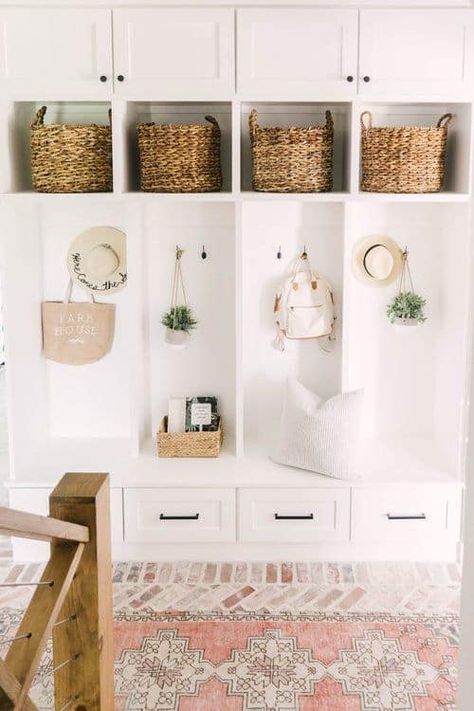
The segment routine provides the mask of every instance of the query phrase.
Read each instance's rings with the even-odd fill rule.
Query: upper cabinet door
[[[474,12],[470,10],[405,10],[361,10],[360,35],[359,91],[364,94],[401,96],[428,95],[452,95],[474,91],[473,53],[473,32]]]
[[[118,9],[113,11],[115,90],[121,94],[138,98],[175,98],[191,100],[197,98],[230,98],[234,89],[234,13],[232,9],[204,8],[170,9],[164,8],[142,8],[138,9]]]
[[[107,98],[112,92],[112,63],[111,14],[109,10],[99,9],[28,8],[24,9],[0,9],[0,92],[5,96],[45,100],[74,97],[89,98]]]
[[[283,99],[288,98],[306,98],[319,99],[351,97],[355,94],[357,85],[357,10],[290,9],[243,9],[238,11],[238,89],[243,96],[250,99],[265,98]]]

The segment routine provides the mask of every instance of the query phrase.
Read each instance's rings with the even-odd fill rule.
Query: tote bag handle
[[[67,287],[65,297],[63,303],[66,304],[71,302],[71,298],[73,286],[73,281],[74,280],[70,279]],[[89,292],[89,296],[92,303],[96,303],[95,297],[94,296],[92,292]]]

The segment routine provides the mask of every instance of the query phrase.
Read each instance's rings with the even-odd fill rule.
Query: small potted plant
[[[190,335],[191,330],[195,328],[198,322],[194,318],[191,309],[186,305],[176,305],[163,314],[161,322],[167,329],[166,334],[166,342],[172,345],[184,347]]]
[[[387,305],[386,313],[391,323],[400,326],[416,326],[426,321],[426,317],[424,313],[424,308],[426,304],[426,300],[421,296],[415,292],[410,269],[408,262],[408,251],[406,247],[401,257],[403,261],[398,292],[391,302]]]
[[[426,300],[416,293],[412,291],[398,293],[387,307],[386,313],[391,323],[404,326],[415,326],[425,321],[426,317],[424,313],[424,308],[426,304]]]

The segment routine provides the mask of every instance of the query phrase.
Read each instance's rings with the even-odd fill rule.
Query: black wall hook
[[[306,259],[308,256],[306,249],[306,245],[303,246],[303,251],[301,257],[304,259]]]
[[[203,260],[207,259],[207,253],[205,249],[205,245],[203,245],[202,248],[201,257]]]
[[[277,259],[280,260],[281,260],[282,256],[281,246],[280,244],[277,254]]]

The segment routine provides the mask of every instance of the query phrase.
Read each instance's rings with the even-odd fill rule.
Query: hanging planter
[[[165,340],[168,344],[178,347],[184,347],[189,339],[190,335],[189,332],[183,330],[181,331],[170,327],[166,329]]]
[[[417,326],[427,320],[423,310],[427,302],[424,298],[415,292],[410,269],[408,262],[408,251],[406,247],[402,255],[403,260],[398,292],[392,301],[387,306],[386,313],[391,323],[398,326]]]
[[[192,310],[188,307],[181,267],[181,258],[184,251],[178,247],[176,248],[175,267],[172,286],[170,309],[162,315],[161,323],[166,327],[165,341],[172,346],[179,348],[184,348],[187,344],[191,331],[196,327],[198,322],[193,317]],[[179,295],[181,291],[182,303],[179,303]]]

